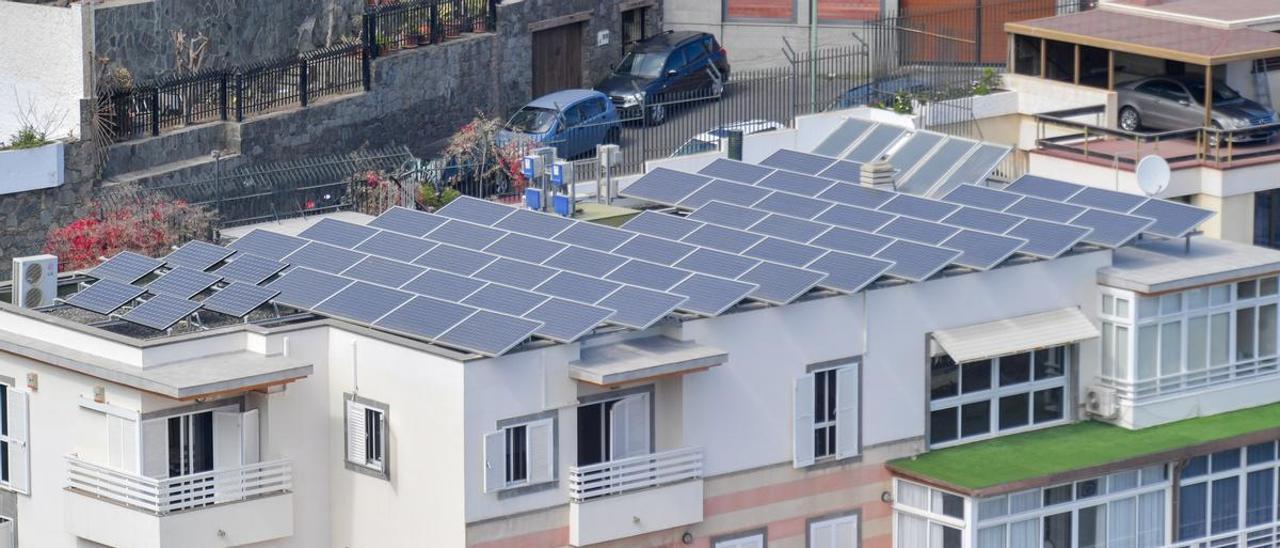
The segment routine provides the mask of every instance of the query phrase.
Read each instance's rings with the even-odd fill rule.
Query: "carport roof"
[[[1224,29],[1103,10],[1091,10],[1027,21],[1006,23],[1005,30],[1010,33],[1090,46],[1140,55],[1201,65],[1207,65],[1280,56],[1280,34],[1245,28]]]

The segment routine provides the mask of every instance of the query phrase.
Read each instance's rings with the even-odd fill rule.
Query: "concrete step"
[[[240,154],[236,153],[220,157],[216,160],[210,156],[199,157],[175,161],[106,178],[104,182],[104,186],[131,184],[136,184],[145,187],[155,187],[227,172],[241,166],[245,160]]]
[[[240,153],[239,124],[228,122],[216,122],[168,131],[159,135],[115,144],[108,148],[104,176],[111,177],[156,168],[173,163],[174,158],[188,160],[209,159],[214,150],[220,151],[225,155]]]

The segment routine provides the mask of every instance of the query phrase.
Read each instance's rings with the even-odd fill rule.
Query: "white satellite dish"
[[[1142,158],[1138,163],[1135,171],[1138,186],[1147,195],[1153,197],[1163,192],[1168,186],[1171,175],[1171,169],[1166,160],[1156,155],[1149,155]]]

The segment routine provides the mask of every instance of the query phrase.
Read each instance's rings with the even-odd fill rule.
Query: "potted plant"
[[[439,4],[438,12],[440,20],[444,28],[444,35],[446,39],[457,38],[461,32],[461,27],[460,14],[454,12],[452,2]]]
[[[417,36],[419,41],[419,45],[427,45],[431,43],[432,35],[431,23],[428,22],[419,24]]]
[[[404,48],[409,49],[416,48],[421,44],[419,28],[410,22],[406,22],[402,28],[401,34],[401,38]]]

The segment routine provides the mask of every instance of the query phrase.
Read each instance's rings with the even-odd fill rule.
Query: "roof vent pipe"
[[[864,186],[893,190],[895,187],[895,169],[889,162],[882,160],[874,160],[874,161],[863,164],[860,173],[860,183]]]

